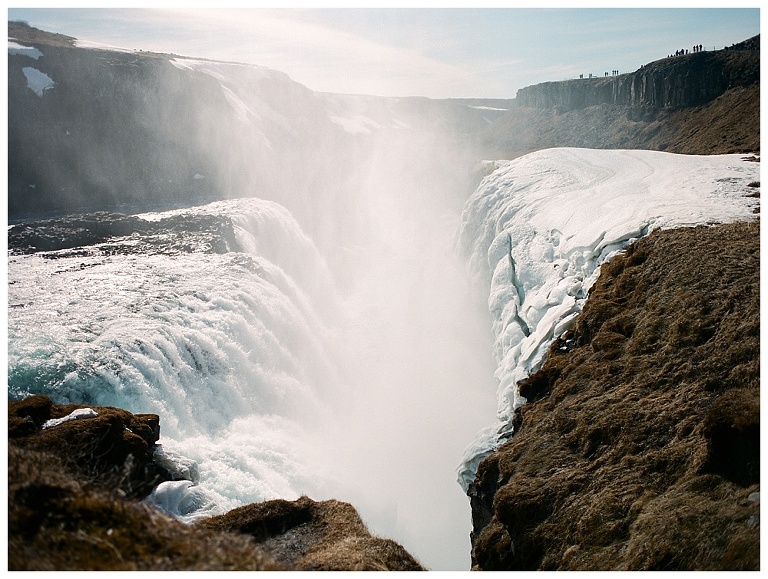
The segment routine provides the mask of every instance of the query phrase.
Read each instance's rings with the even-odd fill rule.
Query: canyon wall
[[[639,241],[604,267],[574,328],[553,343],[542,369],[517,385],[529,402],[516,411],[514,436],[481,464],[469,492],[473,515],[473,564],[479,570],[757,570],[760,566],[760,418],[759,223],[738,224],[659,231]]]
[[[759,81],[759,36],[724,50],[706,51],[679,56],[672,56],[650,63],[631,73],[602,77],[595,77],[537,84],[519,90],[516,101],[519,106],[541,109],[556,108],[562,112],[598,105],[617,105],[638,108],[690,107],[705,104],[732,88],[739,86],[747,87]]]
[[[381,158],[381,150],[414,148],[413,165],[445,173],[452,170],[454,182],[466,179],[475,156],[468,153],[473,136],[504,111],[498,100],[441,100],[328,94],[313,91],[280,72],[265,67],[146,52],[83,47],[73,38],[43,31],[10,21],[8,64],[8,209],[10,219],[47,216],[52,213],[103,210],[131,211],[138,207],[199,203],[210,200],[253,196],[273,200],[287,207],[306,227],[312,216],[327,210],[327,202],[355,204],[354,198],[367,174],[370,163]],[[460,209],[466,190],[454,201]]]

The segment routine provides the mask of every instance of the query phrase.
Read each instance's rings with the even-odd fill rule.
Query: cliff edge
[[[469,491],[473,515],[473,566],[479,570],[752,570],[760,569],[759,472],[760,325],[759,318],[760,237],[758,222],[662,231],[641,240],[603,267],[575,327],[555,341],[541,370],[518,384],[528,402],[515,413],[515,435],[480,465]]]
[[[724,50],[706,51],[669,57],[646,64],[634,72],[609,76],[543,83],[523,88],[518,91],[516,99],[518,106],[541,109],[556,108],[561,112],[599,105],[618,105],[641,109],[653,109],[689,107],[706,104],[734,87],[749,87],[759,82],[759,35]]]
[[[513,438],[480,464],[469,493],[473,513],[472,558],[475,570],[756,570],[760,568],[759,474],[760,262],[759,222],[656,232],[630,246],[625,254],[604,265],[574,328],[553,343],[543,368],[517,385],[528,402],[515,413]],[[561,146],[654,149],[695,155],[759,151],[759,36],[725,50],[673,57],[652,63],[629,75],[541,84],[519,91],[517,106],[493,128],[510,134],[504,153],[513,156],[541,148]]]

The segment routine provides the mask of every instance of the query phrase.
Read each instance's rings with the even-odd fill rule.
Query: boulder
[[[115,486],[127,494],[140,498],[147,495],[155,485],[171,478],[167,471],[154,463],[153,456],[154,446],[159,438],[159,416],[155,414],[134,414],[118,408],[98,406],[93,417],[67,421],[48,428],[44,428],[46,421],[67,417],[75,410],[88,408],[81,405],[65,404],[61,405],[55,404],[46,396],[36,395],[20,401],[8,401],[9,441],[19,447],[59,456],[76,469],[91,477],[110,477]]]

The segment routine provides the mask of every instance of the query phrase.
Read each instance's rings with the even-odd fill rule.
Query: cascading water
[[[296,494],[302,477],[311,480],[314,475],[301,468],[299,452],[303,423],[298,417],[317,415],[323,395],[333,381],[333,361],[327,351],[327,328],[318,315],[320,299],[332,309],[335,298],[330,277],[318,252],[285,210],[270,202],[252,200],[213,204],[198,211],[237,215],[235,231],[238,242],[249,251],[219,254],[167,251],[163,242],[151,252],[134,250],[135,235],[113,244],[105,256],[97,245],[84,255],[20,256],[10,259],[9,395],[22,396],[33,391],[47,393],[58,401],[118,406],[161,414],[164,445],[199,463],[205,487],[227,499],[218,501],[220,509],[233,505],[233,499],[251,501]],[[301,256],[303,264],[279,266],[280,254]],[[294,281],[308,275],[316,282],[301,289]],[[256,250],[265,237],[272,240],[268,252]],[[156,214],[144,216],[153,220],[171,217]]]
[[[373,533],[395,538],[432,569],[467,569],[469,560],[470,507],[453,474],[463,449],[494,412],[492,350],[497,362],[499,423],[485,428],[466,452],[459,472],[464,487],[472,478],[477,462],[504,437],[511,413],[520,402],[514,384],[540,364],[551,340],[575,318],[601,261],[632,238],[656,227],[750,218],[755,202],[742,193],[760,168],[735,156],[708,158],[645,152],[562,150],[539,152],[506,165],[486,179],[467,203],[462,220],[434,192],[417,189],[412,181],[382,179],[399,173],[388,165],[373,172],[360,194],[362,214],[338,216],[363,232],[341,248],[330,244],[335,270],[286,209],[271,201],[240,199],[193,208],[139,215],[137,223],[154,224],[103,242],[64,244],[72,249],[9,256],[9,393],[12,398],[43,392],[58,402],[120,406],[134,412],[155,412],[161,416],[163,460],[193,480],[164,486],[152,501],[188,521],[242,504],[274,498],[336,498],[354,503]],[[478,279],[465,277],[448,245],[457,228],[459,248],[469,260]],[[489,289],[490,318],[478,294]],[[72,236],[80,235],[80,225],[72,218]]]
[[[389,196],[376,202],[369,197],[375,220],[363,242],[347,249],[345,291],[340,295],[324,258],[285,208],[271,201],[246,199],[218,202],[201,207],[137,215],[156,228],[76,249],[9,257],[9,395],[14,398],[41,392],[60,402],[115,406],[161,415],[162,460],[193,481],[162,484],[150,501],[189,522],[248,502],[308,495],[315,499],[336,498],[354,503],[373,533],[395,538],[431,568],[468,568],[470,515],[466,499],[451,474],[468,439],[493,413],[489,387],[491,377],[487,321],[468,281],[450,254],[449,241],[458,221],[455,215],[417,212]],[[191,224],[218,223],[213,229]]]

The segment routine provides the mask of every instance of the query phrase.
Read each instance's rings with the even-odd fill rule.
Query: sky
[[[520,2],[503,7],[469,8],[442,3],[449,8],[317,8],[308,6],[292,8],[148,8],[140,4],[127,8],[23,8],[23,2],[14,3],[20,8],[8,8],[8,19],[26,21],[35,27],[113,46],[263,65],[286,73],[294,80],[316,91],[387,96],[423,96],[433,98],[513,98],[519,87],[613,71],[626,72],[698,43],[711,50],[745,40],[759,33],[760,15],[759,2],[740,3],[748,8],[696,8],[694,3],[644,3],[657,6],[681,6],[677,8],[605,8],[622,4],[601,2],[592,4],[597,7],[561,8],[562,4],[536,3],[549,8],[525,8]]]

